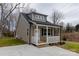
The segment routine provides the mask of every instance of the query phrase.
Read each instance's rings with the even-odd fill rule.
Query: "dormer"
[[[42,14],[34,12],[31,12],[29,15],[30,18],[35,21],[39,21],[46,22],[47,20],[47,15]]]

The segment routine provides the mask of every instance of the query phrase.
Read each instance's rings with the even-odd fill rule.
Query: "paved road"
[[[66,50],[55,46],[49,47],[39,48],[32,46],[34,45],[29,45],[25,44],[25,45],[11,46],[7,47],[0,47],[0,56],[78,56],[79,54],[78,54],[74,52],[70,52],[72,51]]]

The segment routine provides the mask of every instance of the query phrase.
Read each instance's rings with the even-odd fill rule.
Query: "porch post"
[[[52,33],[54,37],[54,28],[53,26],[53,30]]]
[[[61,26],[59,29],[59,37],[61,34]]]
[[[46,35],[47,41],[46,39],[48,45],[48,26],[46,26]]]
[[[36,32],[37,30],[36,39],[36,45],[38,45],[38,25],[36,25]]]

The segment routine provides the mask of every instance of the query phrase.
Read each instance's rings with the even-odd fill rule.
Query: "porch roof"
[[[60,25],[52,24],[51,22],[45,21],[47,22],[36,21],[32,20],[28,15],[29,14],[24,13],[21,13],[26,19],[28,22],[33,24],[33,22],[37,24],[45,25],[56,26],[62,27]]]

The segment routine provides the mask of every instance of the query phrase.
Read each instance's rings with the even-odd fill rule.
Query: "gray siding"
[[[29,31],[30,25],[26,19],[25,19],[23,15],[21,15],[19,19],[19,21],[17,25],[16,35],[17,37],[22,39],[23,40],[27,43],[29,43]],[[28,35],[27,33],[28,31]],[[28,29],[28,30],[27,31],[27,29]]]

